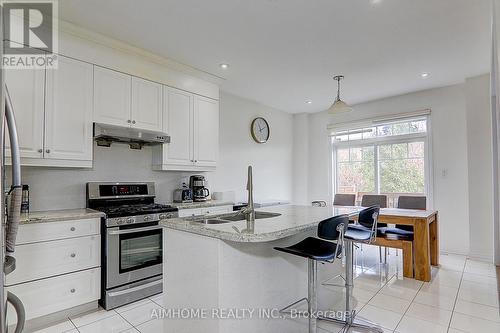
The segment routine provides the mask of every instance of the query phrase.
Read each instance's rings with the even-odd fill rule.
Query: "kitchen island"
[[[285,205],[287,206],[267,207],[257,210],[281,215],[257,220],[254,224],[242,221],[219,224],[205,224],[198,222],[193,218],[163,220],[159,223],[165,228],[163,234],[164,276],[163,285],[165,310],[163,324],[163,332],[201,332],[205,333],[228,332],[305,332],[308,318],[284,319],[279,316],[278,309],[307,295],[307,260],[282,253],[272,249],[277,246],[288,246],[316,233],[318,223],[327,218],[342,214],[355,214],[360,209],[355,207],[317,207]],[[325,288],[319,294],[319,304],[321,310],[343,305],[342,294]],[[319,281],[343,271],[338,261],[335,265],[328,264],[320,265]]]

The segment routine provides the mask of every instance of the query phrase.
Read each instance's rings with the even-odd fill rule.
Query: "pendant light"
[[[337,95],[336,99],[332,106],[328,109],[329,114],[336,114],[340,113],[349,112],[353,110],[351,106],[350,106],[340,99],[340,81],[345,78],[344,77],[343,75],[338,75],[332,78],[338,82],[338,86]]]

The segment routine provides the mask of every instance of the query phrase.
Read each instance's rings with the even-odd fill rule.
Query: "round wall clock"
[[[261,117],[257,117],[252,121],[251,126],[251,134],[254,140],[258,143],[265,143],[268,141],[270,134],[270,130],[268,122],[263,118]]]

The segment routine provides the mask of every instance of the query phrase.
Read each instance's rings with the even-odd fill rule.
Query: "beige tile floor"
[[[495,267],[491,264],[456,255],[441,255],[441,266],[433,269],[431,282],[425,283],[402,277],[401,255],[396,256],[394,249],[390,252],[387,265],[379,265],[378,260],[378,249],[365,245],[362,262],[358,251],[357,262],[357,275],[353,295],[359,315],[380,325],[385,332],[404,333],[440,332],[457,333],[469,332],[500,333],[499,298]],[[101,310],[69,319],[64,322],[37,332],[42,333],[79,332],[84,333],[88,332],[97,333],[127,332],[156,333],[162,332],[164,321],[151,318],[151,312],[162,307],[162,296],[158,295],[111,311]],[[342,298],[342,287],[326,286],[319,290],[325,298],[335,294]],[[340,332],[342,327],[320,321],[319,332]],[[338,304],[344,303],[340,298]]]

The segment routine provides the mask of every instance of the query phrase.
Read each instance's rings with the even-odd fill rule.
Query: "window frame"
[[[338,191],[337,170],[337,150],[341,148],[358,148],[368,146],[374,146],[374,162],[375,182],[374,187],[377,193],[380,193],[380,187],[379,158],[379,145],[418,142],[424,142],[424,188],[427,199],[427,208],[432,210],[434,206],[433,193],[433,170],[432,147],[432,132],[431,119],[430,115],[426,115],[413,118],[404,117],[388,120],[387,123],[391,123],[426,119],[426,132],[413,133],[400,135],[378,137],[348,141],[335,141],[335,133],[331,133],[329,137],[331,162],[329,171],[330,185],[330,202],[333,202],[334,196]],[[375,127],[385,124],[382,122],[372,123],[368,126],[366,122],[360,123],[353,122],[350,127],[348,123],[344,123],[341,132],[349,130],[354,131],[363,127]]]

